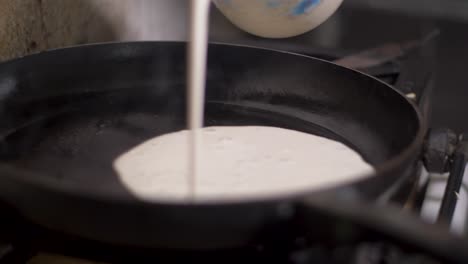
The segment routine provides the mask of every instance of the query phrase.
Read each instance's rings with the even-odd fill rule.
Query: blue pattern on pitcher
[[[318,5],[319,3],[320,5],[321,0],[302,0],[294,7],[292,11],[292,15],[296,15],[295,16],[304,14],[308,12]]]

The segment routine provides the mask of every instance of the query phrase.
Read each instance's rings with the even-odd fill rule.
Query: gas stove
[[[426,18],[415,18],[411,16],[344,7],[335,16],[313,32],[294,38],[283,40],[268,40],[257,38],[237,30],[214,9],[212,19],[211,41],[224,42],[283,50],[321,58],[364,72],[396,87],[420,107],[425,117],[432,122],[430,127],[454,129],[432,129],[428,136],[426,152],[431,154],[420,158],[429,166],[430,173],[422,166],[413,184],[404,189],[405,193],[396,194],[386,206],[411,212],[418,215],[427,222],[439,224],[452,233],[464,235],[467,221],[468,195],[465,189],[468,182],[468,177],[464,175],[464,168],[454,155],[463,139],[460,133],[468,129],[454,114],[441,111],[450,108],[446,98],[454,98],[441,92],[441,83],[454,84],[454,80],[440,80],[440,47],[448,44],[446,27],[454,22],[441,21],[442,29],[437,30],[434,23]],[[224,263],[256,262],[307,264],[312,263],[351,263],[355,264],[394,263],[446,263],[418,249],[418,245],[382,234],[364,226],[355,225],[344,220],[337,226],[336,233],[355,237],[352,242],[335,240],[319,243],[309,241],[300,234],[292,238],[286,235],[287,243],[264,245],[250,245],[243,249],[195,252],[127,248],[87,241],[39,228],[19,218],[3,217],[0,221],[9,239],[0,239],[0,263],[137,263],[174,262],[179,263],[192,261]],[[376,21],[379,26],[369,27],[365,26]],[[5,208],[4,212],[6,216],[13,215]],[[442,69],[442,75],[446,74],[449,69]],[[461,104],[455,97],[454,104]]]
[[[217,263],[221,261],[230,263],[249,262],[292,263],[297,264],[320,263],[352,263],[357,264],[390,263],[443,263],[429,253],[418,250],[419,246],[414,242],[406,241],[380,233],[371,228],[343,220],[337,221],[336,234],[330,241],[310,241],[300,233],[293,236],[284,233],[284,243],[249,245],[242,249],[201,252],[194,252],[167,250],[136,249],[97,243],[53,232],[36,226],[19,218],[11,219],[7,217],[2,220],[9,239],[2,241],[0,248],[0,263],[154,263],[200,261]],[[456,153],[464,153],[465,148],[459,144],[465,141],[455,133],[446,129],[434,129],[429,133],[425,156],[421,158],[431,171],[440,172],[439,176],[428,175],[423,167],[414,178],[418,180],[401,189],[404,193],[397,193],[385,205],[419,214],[427,221],[437,221],[448,229],[448,223],[452,223],[452,230],[459,232],[463,227],[467,201],[464,193],[461,189],[464,170],[461,166],[464,160],[458,160]],[[384,43],[373,48],[357,52],[350,52],[338,49],[318,50],[309,50],[307,54],[362,71],[394,86],[417,104],[426,118],[431,112],[431,94],[433,82],[433,54],[439,33],[436,29],[428,32],[423,38],[398,42]],[[348,237],[340,242],[340,237]],[[288,226],[295,223],[283,223]],[[327,219],[334,216],[323,216]]]

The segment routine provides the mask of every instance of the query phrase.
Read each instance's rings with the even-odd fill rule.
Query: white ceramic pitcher
[[[252,34],[263,37],[272,38],[281,38],[290,37],[302,34],[313,29],[318,26],[330,17],[338,8],[341,4],[343,0],[212,0],[215,4],[224,15],[234,24],[238,27]]]

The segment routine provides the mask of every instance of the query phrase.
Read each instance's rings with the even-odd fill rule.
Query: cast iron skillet
[[[192,205],[139,201],[122,185],[112,167],[112,161],[125,151],[151,137],[183,129],[185,125],[185,43],[148,42],[93,45],[51,51],[14,60],[0,65],[0,159],[0,197],[32,222],[53,230],[101,242],[151,248],[208,249],[237,247],[257,241],[272,227],[291,218],[296,204],[305,196],[312,197],[318,192],[305,193],[256,201]],[[365,159],[376,167],[377,173],[371,177],[325,190],[320,194],[355,200],[385,199],[398,183],[409,177],[421,150],[425,128],[418,109],[395,89],[367,75],[314,58],[270,50],[217,44],[210,44],[206,99],[206,125],[267,125],[288,128],[320,135],[344,142],[361,153]],[[311,171],[311,177],[321,177]]]

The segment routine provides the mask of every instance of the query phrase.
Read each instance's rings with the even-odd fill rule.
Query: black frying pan
[[[112,160],[127,150],[151,137],[185,128],[185,74],[185,43],[148,42],[95,45],[50,51],[0,64],[0,159],[0,197],[29,220],[53,230],[93,240],[115,244],[146,247],[196,249],[231,248],[256,242],[271,227],[292,217],[296,203],[306,196],[318,193],[303,193],[288,197],[247,202],[192,205],[144,202],[137,199],[120,183],[112,166]],[[341,141],[360,152],[366,160],[376,167],[377,173],[373,177],[323,191],[324,195],[349,199],[386,200],[401,182],[410,180],[421,150],[425,128],[417,108],[399,92],[384,83],[363,74],[318,59],[282,52],[245,47],[211,44],[207,77],[205,125],[266,125],[288,128],[315,134]],[[310,177],[321,177],[312,171]]]

